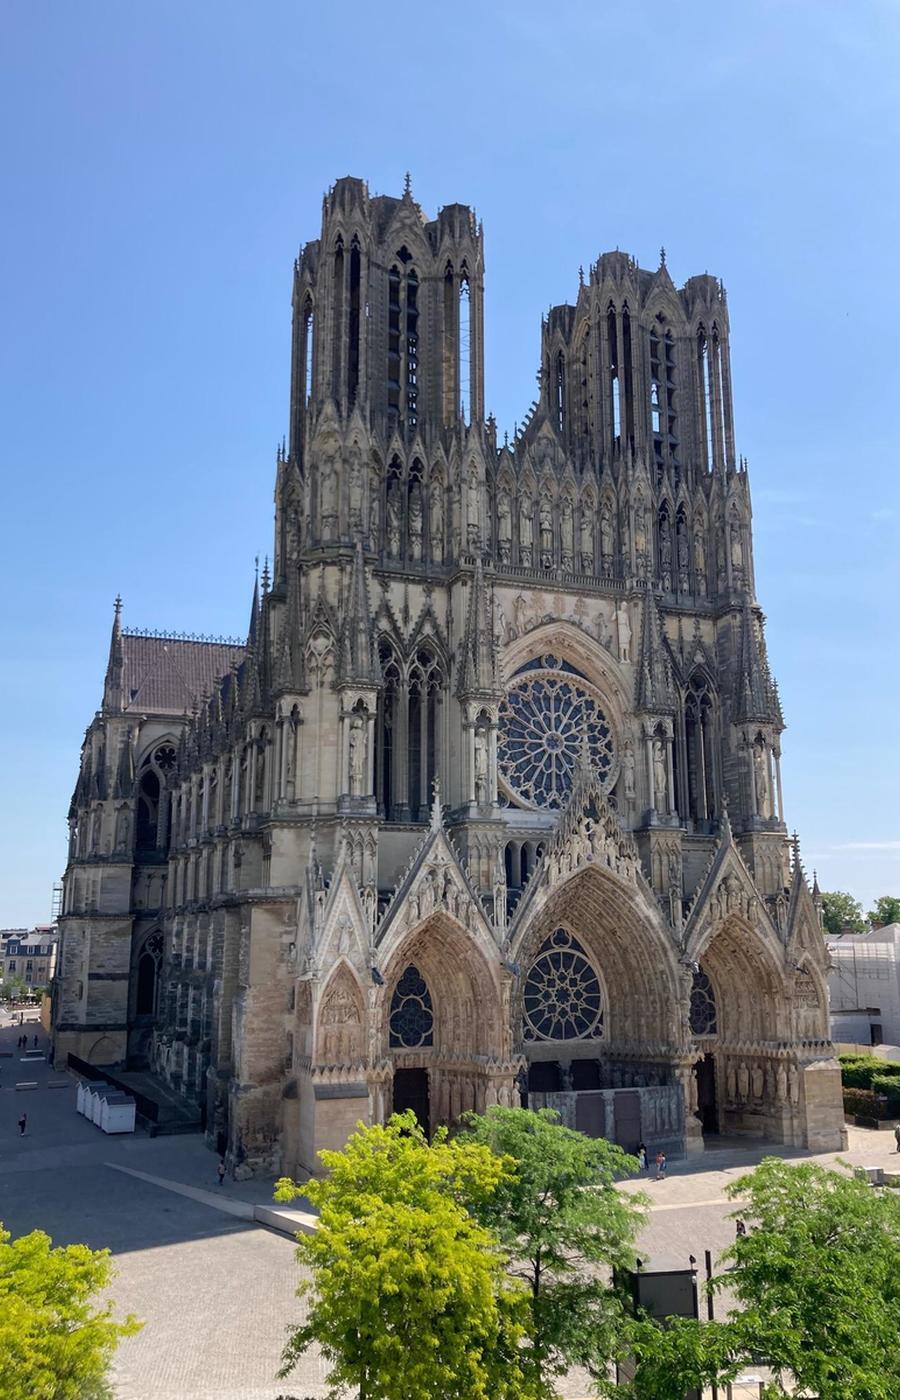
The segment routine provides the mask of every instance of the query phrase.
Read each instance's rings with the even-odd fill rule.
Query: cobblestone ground
[[[320,1358],[309,1355],[288,1382],[274,1380],[287,1324],[301,1315],[294,1293],[299,1276],[291,1241],[222,1210],[222,1204],[271,1200],[271,1183],[216,1184],[215,1158],[197,1137],[149,1139],[143,1136],[110,1138],[75,1114],[73,1085],[48,1087],[64,1078],[44,1065],[22,1065],[14,1046],[20,1028],[0,1027],[0,1218],[15,1235],[41,1227],[58,1243],[77,1241],[111,1248],[118,1274],[111,1293],[120,1312],[131,1311],[145,1321],[144,1331],[121,1346],[114,1373],[117,1400],[273,1400],[280,1395],[319,1399],[326,1392]],[[702,1264],[706,1248],[717,1254],[734,1238],[724,1186],[764,1154],[745,1150],[724,1150],[672,1168],[668,1180],[628,1183],[627,1190],[643,1189],[650,1198],[651,1214],[638,1248],[647,1267],[687,1267],[690,1253]],[[851,1132],[850,1162],[887,1166],[898,1163],[891,1134]],[[198,1190],[192,1199],[122,1171],[121,1166]],[[589,1394],[584,1378],[574,1374],[560,1390],[570,1400]],[[24,1109],[28,1115],[27,1135],[20,1139],[16,1123]],[[37,1090],[15,1090],[18,1080],[37,1080]]]

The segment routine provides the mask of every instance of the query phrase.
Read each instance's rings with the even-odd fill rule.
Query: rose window
[[[543,944],[526,978],[523,995],[524,1015],[523,1033],[525,1041],[548,1040],[553,1041],[589,1038],[600,1039],[603,1034],[602,994],[598,977],[579,942],[565,928],[558,928]]]
[[[614,746],[609,722],[593,690],[563,669],[557,657],[543,657],[540,670],[527,669],[514,677],[499,710],[498,759],[500,777],[510,796],[528,806],[555,809],[563,806],[583,757],[586,742],[591,764],[601,783],[607,786],[612,775]]]
[[[699,970],[694,973],[690,1002],[690,1026],[692,1034],[696,1036],[708,1036],[717,1034],[717,1013],[714,990],[706,972]]]

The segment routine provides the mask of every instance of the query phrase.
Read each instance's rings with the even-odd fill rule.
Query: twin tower
[[[755,595],[748,473],[735,454],[726,293],[708,274],[674,287],[664,260],[651,272],[622,252],[603,253],[579,281],[575,303],[552,308],[541,323],[539,393],[510,440],[484,415],[483,232],[470,208],[452,203],[428,221],[407,187],[400,198],[371,195],[362,180],[344,178],[325,197],[320,238],[303,246],[294,268],[290,438],[277,458],[274,563],[254,592],[247,641],[231,644],[129,632],[116,611],[102,708],[88,729],[72,808],[60,971],[54,1002],[57,1053],[143,1071],[177,1094],[239,1171],[314,1168],[319,1147],[340,1145],[354,1124],[409,1106],[430,1126],[494,1102],[553,1102],[567,1120],[634,1146],[641,1137],[694,1151],[716,1130],[829,1146],[840,1142],[840,1093],[831,1054],[818,908],[784,824],[780,772],[781,713]]]

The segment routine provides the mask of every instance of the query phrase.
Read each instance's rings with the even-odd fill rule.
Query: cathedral
[[[568,1125],[635,1147],[694,1153],[741,1135],[820,1150],[842,1145],[840,1076],[831,1043],[819,900],[785,824],[780,766],[783,719],[756,595],[747,467],[735,451],[727,301],[722,282],[704,273],[675,287],[663,255],[652,272],[621,251],[603,253],[579,279],[574,302],[551,307],[541,324],[538,394],[511,438],[500,434],[483,401],[483,230],[470,207],[450,203],[429,220],[407,185],[401,197],[377,196],[348,176],[325,195],[320,234],[295,260],[289,436],[276,456],[273,558],[254,587],[246,640],[129,630],[117,599],[101,706],[87,730],[73,799],[53,1008],[56,1063],[72,1056],[126,1075],[192,1116],[237,1174],[315,1171],[319,1149],[340,1147],[354,1127],[410,1107],[429,1130],[496,1103],[554,1107]]]

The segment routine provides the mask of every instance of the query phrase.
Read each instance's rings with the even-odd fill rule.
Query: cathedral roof
[[[123,662],[122,686],[125,712],[183,715],[228,672],[235,661],[241,661],[246,653],[245,644],[223,640],[211,641],[161,635],[133,634],[126,631],[122,636]]]

